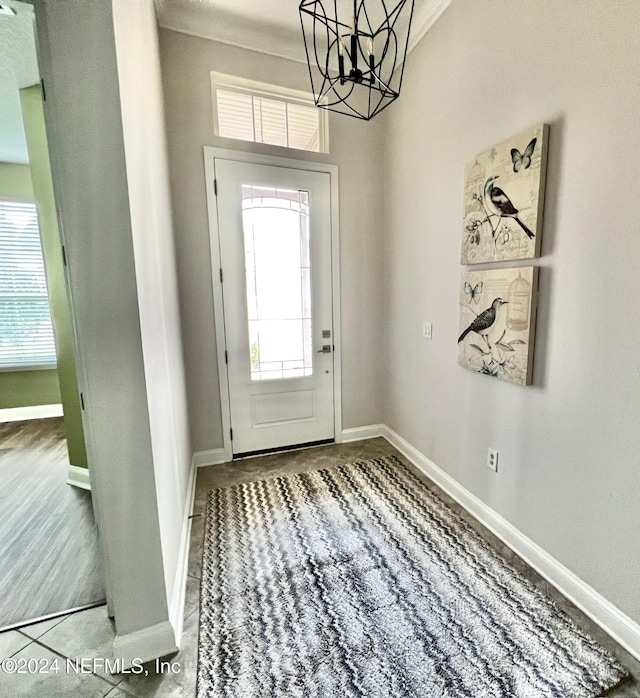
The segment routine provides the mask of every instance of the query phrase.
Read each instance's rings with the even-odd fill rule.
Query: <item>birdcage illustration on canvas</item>
[[[508,289],[506,325],[508,329],[515,331],[525,331],[529,326],[531,295],[531,286],[527,280],[523,278],[519,271],[517,278],[510,284]]]
[[[523,267],[466,271],[461,273],[460,294],[460,334],[458,340],[458,363],[469,370],[521,385],[531,385],[537,290],[538,267]]]

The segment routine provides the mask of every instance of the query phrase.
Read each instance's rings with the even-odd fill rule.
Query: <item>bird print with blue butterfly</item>
[[[461,264],[469,264],[534,258],[539,255],[542,221],[548,128],[544,123],[537,125],[488,149],[469,160],[465,168],[463,227],[461,251]]]

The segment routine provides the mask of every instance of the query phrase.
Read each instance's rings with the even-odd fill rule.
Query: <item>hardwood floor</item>
[[[62,418],[52,418],[18,422],[0,423],[0,629],[16,626],[34,619],[97,603],[104,603],[105,596],[99,559],[97,538],[90,493],[67,484],[68,458]]]

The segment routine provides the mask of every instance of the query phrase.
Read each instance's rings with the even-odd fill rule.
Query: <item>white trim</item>
[[[67,484],[90,491],[91,487],[89,469],[72,465],[68,465],[68,477]]]
[[[131,668],[135,659],[136,663],[140,661],[144,662],[175,653],[178,649],[173,628],[170,622],[167,620],[150,627],[122,635],[116,635],[113,646],[114,658],[123,660],[125,668]]]
[[[38,371],[57,370],[57,361],[47,363],[39,364],[30,363],[25,365],[17,364],[13,364],[0,366],[0,373],[12,373]]]
[[[225,463],[230,461],[231,459],[227,460],[224,447],[200,452],[194,452],[192,458],[192,462],[195,468],[203,467]]]
[[[345,443],[380,437],[383,436],[387,427],[382,424],[377,424],[362,427],[343,429],[342,432],[341,442]]]
[[[340,443],[342,436],[342,397],[341,306],[341,277],[339,231],[339,172],[337,166],[320,166],[312,169],[329,172],[330,176],[331,198],[331,225],[332,283],[333,340],[334,348],[334,363],[333,367],[334,389],[334,438],[336,443]]]
[[[259,165],[266,165],[317,172],[329,173],[332,177],[338,175],[338,166],[324,163],[277,156],[266,155],[245,151],[238,151],[230,149],[205,146],[203,147],[206,164],[208,159],[212,160],[215,158],[233,160],[239,162],[246,162]],[[331,206],[335,205],[333,201]]]
[[[633,656],[640,661],[640,625],[624,613],[501,516],[465,488],[394,431],[385,425],[382,435],[413,464],[457,502],[475,518],[513,550],[528,564],[579,608]]]
[[[221,268],[219,241],[219,224],[217,216],[217,204],[213,184],[215,177],[215,158],[242,162],[326,173],[330,174],[331,200],[332,295],[334,360],[334,438],[337,444],[342,440],[341,326],[340,301],[339,205],[338,166],[323,163],[302,161],[290,158],[285,158],[204,146],[204,153],[210,248],[212,264],[214,308],[218,370],[222,418],[224,462],[230,462],[233,458],[230,435],[231,423],[227,367],[224,360],[225,350],[224,312],[221,285],[217,270]]]
[[[62,404],[53,404],[49,405],[31,406],[24,407],[0,409],[0,422],[8,422],[57,417],[63,416],[63,409]]]
[[[186,494],[182,528],[178,557],[172,595],[169,612],[169,619],[175,631],[175,641],[179,648],[181,643],[184,621],[184,613],[189,557],[189,552],[192,521],[191,515],[193,511],[197,476],[197,469],[195,464],[192,460]]]

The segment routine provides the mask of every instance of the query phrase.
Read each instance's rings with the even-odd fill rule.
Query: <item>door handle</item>
[[[322,346],[322,349],[318,350],[317,353],[331,353],[332,349],[331,345],[327,344],[326,344]]]

